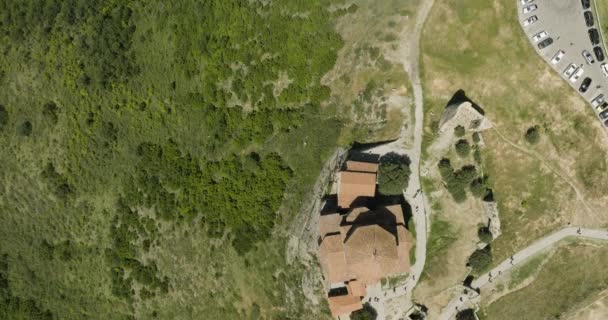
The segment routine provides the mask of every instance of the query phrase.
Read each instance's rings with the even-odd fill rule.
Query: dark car
[[[590,85],[592,81],[591,78],[587,77],[582,81],[582,82],[581,86],[579,88],[579,92],[584,93],[586,92]]]
[[[602,47],[596,46],[598,47],[594,47],[593,50],[598,61],[604,61],[605,57],[602,49],[600,48]]]
[[[582,5],[583,9],[588,9],[590,6],[590,0],[582,0]]]
[[[606,120],[608,117],[608,110],[603,110],[605,111],[602,111],[599,115],[602,120]]]
[[[592,28],[588,30],[589,37],[592,44],[595,45],[599,44],[599,34],[597,29],[593,28]]]
[[[542,41],[537,45],[539,49],[543,49],[552,44],[553,42],[553,40],[550,36]]]
[[[608,126],[608,120],[606,120],[605,122],[604,120],[604,124],[607,128]]]
[[[592,27],[594,25],[594,21],[592,12],[590,11],[586,11],[584,12],[584,16],[586,23],[587,27]]]

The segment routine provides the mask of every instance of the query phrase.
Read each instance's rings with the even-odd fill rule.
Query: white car
[[[566,53],[562,50],[559,50],[553,57],[551,60],[552,65],[553,64],[555,64],[559,63],[565,54]]]
[[[536,10],[538,8],[536,4],[531,4],[533,5],[529,5],[523,8],[523,14],[528,14],[526,13],[532,12]]]
[[[532,24],[538,20],[538,17],[535,15],[532,16],[523,21],[523,26],[528,26]]]
[[[594,98],[591,102],[592,106],[595,108],[596,108],[601,105],[604,101],[604,95],[602,94],[600,94]]]
[[[584,72],[583,68],[578,68],[574,74],[568,79],[573,83],[577,82],[580,77]]]
[[[604,76],[608,77],[608,65],[607,63],[603,63],[602,65],[601,63],[601,69],[604,75]]]
[[[570,64],[563,73],[563,75],[567,78],[568,78],[573,75],[577,68],[575,64]]]
[[[583,50],[582,53],[583,57],[584,57],[588,64],[592,64],[596,61],[592,58],[594,57],[586,50]]]
[[[538,42],[542,39],[548,36],[548,33],[545,31],[541,31],[533,36],[532,38],[534,42]]]
[[[535,0],[520,0],[521,4],[524,5],[525,5],[534,1]]]

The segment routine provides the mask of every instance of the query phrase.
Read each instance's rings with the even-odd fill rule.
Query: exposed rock
[[[489,129],[493,126],[488,119],[484,116],[482,112],[475,107],[471,102],[467,101],[461,103],[449,105],[443,112],[439,125],[439,130],[441,133],[448,132],[453,132],[455,127],[459,125],[464,127],[467,131],[478,132]]]
[[[492,235],[493,239],[496,239],[501,233],[501,227],[497,205],[497,203],[493,201],[482,201],[483,206],[485,215],[488,221],[488,227]]]

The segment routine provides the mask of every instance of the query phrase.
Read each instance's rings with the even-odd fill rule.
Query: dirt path
[[[575,237],[600,240],[608,240],[608,230],[593,229],[589,229],[574,227],[566,227],[554,233],[542,238],[511,256],[489,272],[480,276],[472,282],[472,287],[477,288],[481,288],[498,278],[511,269],[533,256],[562,240],[568,237]],[[469,290],[469,295],[463,293],[451,300],[449,304],[444,308],[438,320],[448,320],[452,319],[458,311],[473,305],[479,301],[479,296],[473,290]]]
[[[422,1],[419,8],[413,32],[400,35],[404,41],[398,53],[398,59],[402,64],[409,77],[413,89],[415,105],[414,143],[412,147],[407,149],[406,133],[402,130],[399,140],[368,150],[371,153],[384,154],[390,152],[395,152],[401,154],[407,154],[411,161],[412,174],[409,181],[407,190],[404,191],[404,196],[412,208],[416,231],[416,262],[411,268],[407,281],[402,285],[390,291],[383,292],[379,284],[375,287],[368,289],[368,294],[363,301],[369,301],[378,313],[377,319],[401,319],[413,305],[412,298],[412,292],[420,277],[426,261],[427,234],[429,225],[428,202],[421,188],[420,179],[420,161],[424,119],[423,94],[419,72],[419,43],[422,29],[435,0]],[[398,303],[390,303],[392,300],[398,300]],[[412,30],[403,30],[407,32]]]

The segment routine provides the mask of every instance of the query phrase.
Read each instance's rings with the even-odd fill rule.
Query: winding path
[[[567,227],[540,239],[529,246],[523,249],[501,263],[489,272],[482,275],[477,278],[472,282],[471,287],[476,288],[482,288],[495,279],[501,277],[503,273],[522,263],[527,259],[535,255],[567,237],[574,237],[601,240],[608,240],[608,230],[592,229],[573,227]],[[444,308],[438,320],[448,320],[453,319],[456,313],[468,304],[479,297],[476,292],[468,290],[469,294],[462,293],[450,301],[447,307]]]
[[[380,285],[368,288],[368,293],[364,300],[369,302],[378,312],[378,319],[386,319],[389,314],[387,314],[386,305],[389,300],[405,295],[407,303],[399,306],[399,310],[392,310],[399,319],[413,306],[412,297],[412,292],[418,281],[425,265],[429,222],[428,209],[428,203],[421,187],[420,180],[420,159],[421,155],[424,119],[423,94],[419,72],[419,57],[420,53],[419,46],[421,32],[427,17],[434,3],[434,0],[421,1],[413,32],[407,37],[404,45],[405,51],[400,55],[400,59],[408,76],[413,89],[415,108],[414,143],[410,149],[406,148],[406,136],[404,130],[396,141],[367,150],[368,152],[382,155],[389,152],[395,152],[401,154],[407,154],[411,161],[411,174],[407,189],[403,193],[407,202],[411,205],[416,232],[416,249],[415,253],[416,261],[410,271],[406,282],[392,291],[382,291]]]

